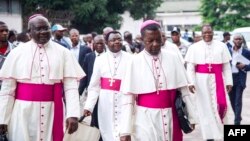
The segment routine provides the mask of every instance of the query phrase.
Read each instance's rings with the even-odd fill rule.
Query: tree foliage
[[[74,18],[70,20],[71,26],[78,29],[83,33],[88,33],[92,31],[96,31],[101,33],[103,28],[107,26],[110,26],[118,30],[123,21],[121,15],[125,10],[129,11],[131,15],[134,19],[138,19],[143,18],[143,19],[154,18],[155,14],[154,12],[157,7],[159,7],[163,0],[69,0],[28,0],[22,0],[23,17],[29,17],[32,13],[36,13],[38,9],[38,4],[45,12],[54,11],[68,11],[73,13]]]
[[[202,0],[202,4],[200,9],[204,24],[205,23],[209,23],[213,26],[215,30],[226,30],[230,31],[238,27],[250,26],[250,14],[249,16],[250,10],[250,0],[215,0],[211,1],[207,0]]]

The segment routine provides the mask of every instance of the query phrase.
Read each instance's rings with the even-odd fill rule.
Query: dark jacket
[[[88,47],[81,45],[80,46],[79,55],[79,59],[78,61],[82,69],[84,70],[84,59],[87,54],[92,52],[92,50]],[[83,93],[84,89],[85,82],[84,82],[87,76],[84,77],[84,78],[80,80],[80,84],[78,90],[80,95]],[[89,75],[85,72],[87,71],[83,71],[87,74],[85,75]]]

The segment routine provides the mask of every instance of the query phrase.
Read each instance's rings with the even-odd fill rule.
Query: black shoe
[[[214,139],[209,139],[206,141],[214,141]]]

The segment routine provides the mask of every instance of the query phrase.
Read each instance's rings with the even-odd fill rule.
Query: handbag
[[[7,136],[6,134],[0,134],[0,141],[8,141]]]
[[[191,133],[193,130],[193,129],[188,119],[186,105],[182,98],[182,95],[180,91],[178,89],[176,92],[175,106],[177,113],[178,118],[180,126],[183,132],[187,134],[187,133]]]
[[[100,130],[95,127],[93,127],[89,125],[84,121],[82,120],[86,117],[84,116],[82,116],[79,121],[78,126],[78,130],[71,134],[68,134],[68,129],[65,133],[64,136],[63,141],[99,141],[100,135]]]

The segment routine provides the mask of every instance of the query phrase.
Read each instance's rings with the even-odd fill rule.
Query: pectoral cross
[[[212,68],[211,64],[210,63],[208,67],[209,71],[210,73]]]
[[[113,84],[115,81],[112,77],[110,80],[109,78],[110,86],[113,86]]]

